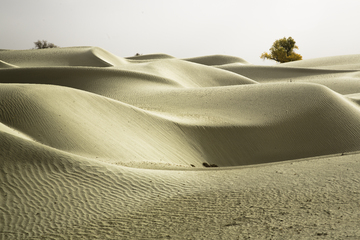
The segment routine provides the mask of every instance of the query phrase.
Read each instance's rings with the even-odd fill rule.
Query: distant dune
[[[264,239],[354,238],[360,238],[360,192],[360,105],[360,55],[339,56],[305,60],[271,66],[253,65],[238,57],[219,55],[180,59],[164,54],[143,55],[124,59],[95,46],[36,50],[0,50],[0,202],[0,239],[157,239],[161,238],[184,239],[241,239],[249,237]],[[204,164],[217,166],[207,169]]]

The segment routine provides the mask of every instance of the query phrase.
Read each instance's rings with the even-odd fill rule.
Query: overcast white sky
[[[348,54],[360,54],[360,0],[252,0],[246,1],[234,0],[79,0],[0,0],[0,49],[29,49],[34,47],[33,41],[46,40],[62,47],[77,46],[98,46],[118,56],[127,57],[137,54],[164,53],[180,58],[217,54],[223,54],[241,57],[254,64],[269,64],[273,61],[264,61],[259,58],[262,52],[267,51],[276,39],[292,36],[300,49],[296,51],[305,59]]]

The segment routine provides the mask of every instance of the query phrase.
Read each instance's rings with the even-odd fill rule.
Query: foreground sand
[[[124,58],[117,57],[99,48],[81,47],[53,49],[16,51],[0,50],[0,239],[160,239],[241,239],[245,238],[266,239],[360,239],[360,154],[360,55],[353,55],[306,60],[273,66],[254,66],[239,58],[219,55],[185,59],[179,59],[161,54]],[[203,162],[219,165],[219,168],[204,168]]]

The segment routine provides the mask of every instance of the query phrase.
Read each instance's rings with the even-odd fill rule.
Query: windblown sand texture
[[[357,152],[360,148],[360,54],[305,60],[273,66],[255,66],[238,57],[218,55],[184,59],[158,54],[121,58],[95,46],[36,50],[0,50],[0,239],[242,239],[251,237],[257,239],[360,239],[360,156]],[[218,165],[218,168],[204,168],[203,162]]]

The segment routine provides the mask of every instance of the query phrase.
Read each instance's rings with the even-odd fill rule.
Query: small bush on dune
[[[294,49],[298,49],[298,46],[295,45],[295,41],[292,37],[288,37],[287,40],[284,36],[284,38],[276,40],[270,49],[270,54],[265,52],[259,57],[263,59],[268,59],[276,61],[282,63],[293,61],[302,60],[302,56],[301,55],[294,52]]]
[[[34,42],[35,45],[35,49],[40,49],[53,48],[57,48],[60,47],[52,43],[47,42],[46,40],[41,40],[43,41],[37,40],[39,41]]]

